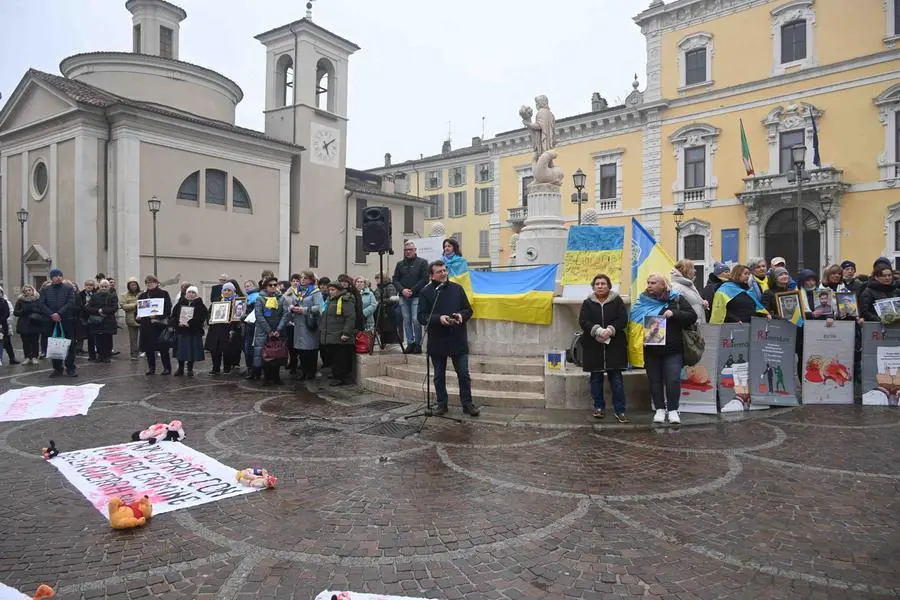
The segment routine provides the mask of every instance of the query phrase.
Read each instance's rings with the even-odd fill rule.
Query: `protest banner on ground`
[[[835,321],[830,328],[824,320],[805,321],[803,329],[804,340],[803,371],[801,375],[802,389],[802,399],[804,404],[853,404],[853,399],[855,322],[849,321]]]
[[[0,582],[0,600],[31,600],[32,596],[26,595]]]
[[[100,513],[107,517],[107,502],[110,497],[117,496],[128,504],[146,495],[150,497],[154,515],[215,501],[260,490],[240,485],[235,478],[237,471],[190,447],[178,442],[162,442],[152,445],[144,441],[124,444],[62,453],[50,461],[76,489],[80,491]]]
[[[783,406],[795,406],[799,404],[795,378],[797,368],[796,347],[797,326],[788,320],[752,317],[750,328],[750,344],[749,371],[750,391],[752,403],[757,404]]]
[[[64,386],[28,387],[10,390],[0,395],[0,422],[63,417],[77,415],[86,415],[93,402],[98,396],[103,384],[86,384],[78,386]]]
[[[896,406],[900,403],[900,326],[866,322],[862,326],[862,404],[867,405]]]
[[[719,326],[702,323],[697,325],[705,342],[705,348],[700,361],[697,365],[683,367],[681,377],[681,396],[679,404],[680,411],[694,413],[713,414],[717,413],[716,386],[716,377],[720,344]]]
[[[382,594],[376,594],[352,592],[346,592],[325,590],[321,592],[316,596],[315,600],[332,600],[335,596],[341,600],[437,600],[433,598],[397,596]]]

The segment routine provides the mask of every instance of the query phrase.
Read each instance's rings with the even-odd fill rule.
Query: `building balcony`
[[[682,205],[690,203],[702,203],[708,207],[716,198],[716,194],[717,186],[708,186],[704,187],[676,190],[673,191],[675,205]]]
[[[621,212],[621,201],[618,199],[601,199],[596,204],[596,209],[597,215],[612,214]]]
[[[792,173],[781,173],[777,174],[764,174],[744,178],[744,191],[737,194],[738,199],[743,203],[770,196],[782,196],[796,191],[797,185]],[[808,178],[803,180],[803,189],[808,192],[831,193],[843,193],[847,187],[843,182],[843,171],[833,167],[816,168],[806,171]]]
[[[507,221],[513,225],[523,225],[527,217],[527,207],[522,206],[508,209],[508,217]]]

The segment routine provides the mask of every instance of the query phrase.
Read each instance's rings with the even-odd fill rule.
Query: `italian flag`
[[[747,176],[751,176],[755,174],[753,166],[748,142],[742,121],[740,119],[740,131],[741,135],[742,157]]]

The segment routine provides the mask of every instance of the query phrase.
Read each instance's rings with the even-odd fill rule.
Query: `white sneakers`
[[[668,417],[668,422],[671,424],[679,424],[681,423],[678,411],[669,411],[668,413],[663,409],[657,409],[652,422],[655,424],[664,424]]]

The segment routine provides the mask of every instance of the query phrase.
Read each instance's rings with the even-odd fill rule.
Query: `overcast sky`
[[[645,49],[643,37],[631,18],[649,5],[647,0],[363,0],[315,0],[313,21],[362,47],[350,60],[348,166],[363,169],[382,165],[384,152],[392,152],[394,163],[438,152],[450,131],[454,148],[465,146],[482,133],[482,116],[486,137],[518,126],[517,108],[540,93],[547,94],[557,118],[588,111],[592,92],[598,91],[613,105],[627,97],[636,72],[644,89]],[[124,9],[125,0],[0,0],[0,93],[4,104],[29,67],[57,74],[60,60],[75,53],[100,50],[131,51],[131,15]],[[239,83],[245,95],[237,110],[237,124],[263,130],[265,49],[253,36],[305,16],[305,0],[179,0],[189,17],[181,24],[180,59],[214,69]]]

